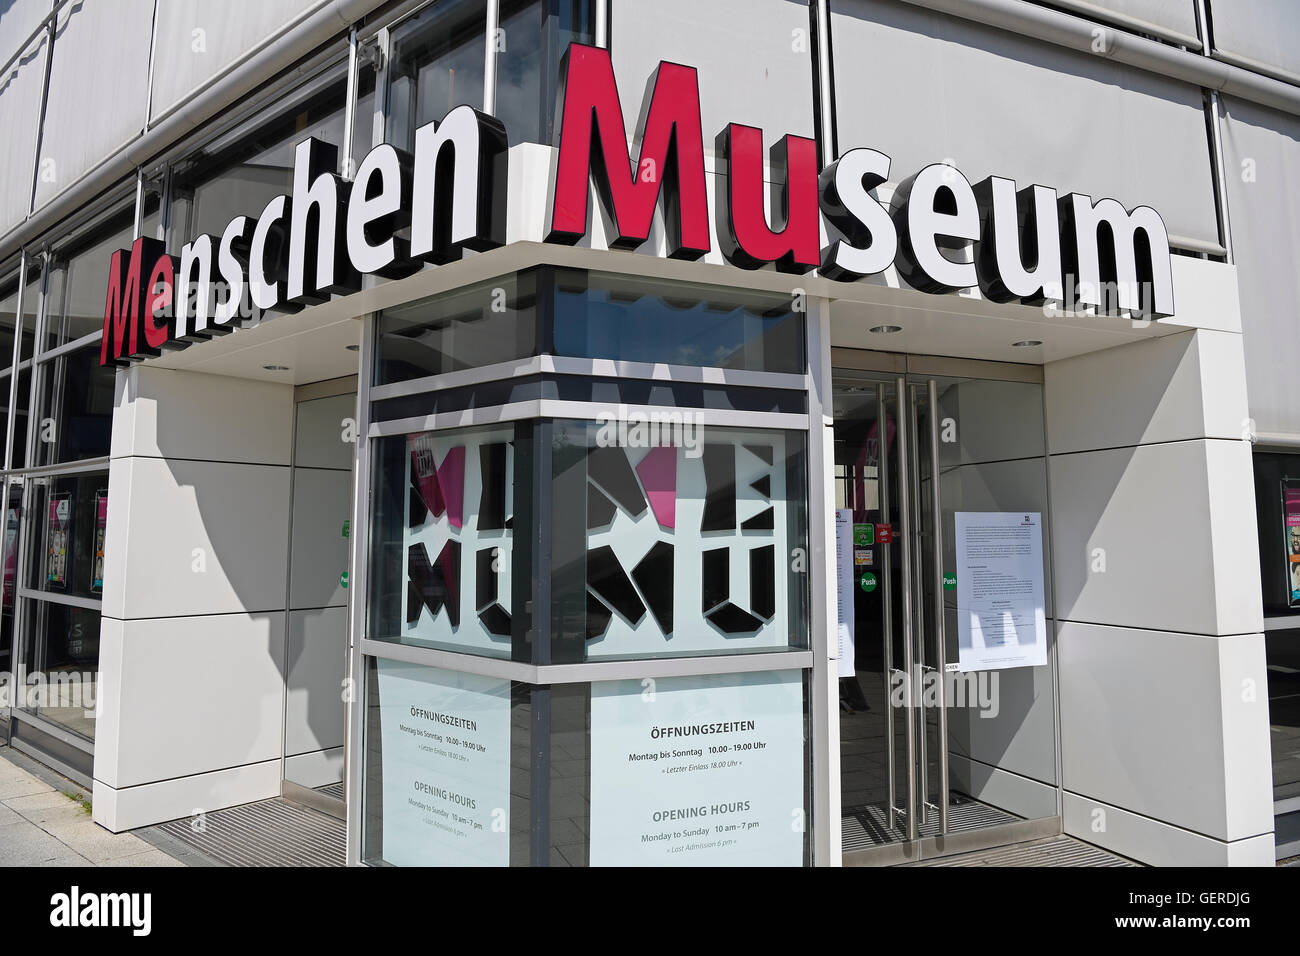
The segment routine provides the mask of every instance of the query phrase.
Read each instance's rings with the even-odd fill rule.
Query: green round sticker
[[[953,590],[956,588],[957,584],[955,573],[949,572],[943,574],[942,580],[944,589],[947,590]]]
[[[876,576],[873,572],[868,571],[863,573],[860,582],[860,586],[863,591],[869,593],[873,592],[876,588],[878,583]]]
[[[348,587],[349,575],[347,571],[341,572],[340,581],[340,585],[345,589]]]

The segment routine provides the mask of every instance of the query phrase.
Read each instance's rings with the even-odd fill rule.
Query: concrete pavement
[[[61,779],[50,773],[46,775],[48,783],[12,761],[18,756],[7,747],[0,747],[0,866],[181,866],[186,865],[130,833],[114,834],[92,822],[87,797],[75,784],[65,780],[61,786],[51,785]]]

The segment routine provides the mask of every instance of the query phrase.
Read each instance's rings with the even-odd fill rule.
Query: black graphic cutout
[[[499,637],[509,637],[511,633],[511,616],[500,604],[493,604],[478,615],[481,623],[489,633]]]
[[[421,607],[427,608],[434,617],[445,606],[452,628],[459,627],[460,613],[456,571],[460,563],[460,543],[448,539],[439,555],[436,564],[430,564],[426,547],[422,544],[412,545],[408,548],[408,601],[406,619],[408,625],[418,621]]]
[[[727,600],[729,593],[729,550],[725,547],[705,551],[702,556],[702,573],[701,577],[702,593],[702,614],[708,612]]]
[[[499,530],[505,527],[506,476],[507,444],[502,442],[484,445],[479,448],[482,485],[477,526],[479,530]]]
[[[633,570],[632,575],[661,630],[667,635],[673,631],[673,546],[667,542],[661,541],[653,545]]]
[[[586,596],[587,606],[587,627],[586,636],[588,640],[602,636],[607,629],[612,618],[612,612],[592,594],[588,592]]]
[[[587,584],[593,592],[633,625],[638,624],[645,614],[645,607],[638,596],[635,589],[611,548],[603,546],[589,551],[587,558]]]
[[[734,530],[736,525],[735,446],[706,443],[703,452],[703,463],[706,486],[706,496],[701,525],[701,532]]]
[[[476,557],[476,610],[482,610],[488,605],[496,602],[498,594],[498,585],[496,573],[493,567],[495,548],[490,547],[478,551]]]
[[[606,495],[593,485],[588,482],[587,509],[587,526],[588,530],[607,527],[612,521],[616,513],[616,506]]]
[[[775,545],[768,545],[750,550],[750,606],[754,612],[766,620],[773,616],[775,609]]]
[[[734,604],[727,602],[707,615],[707,619],[725,633],[730,635],[752,633],[762,627],[762,621]]]
[[[636,477],[623,449],[615,447],[597,447],[590,450],[588,457],[589,477],[611,496],[616,503],[634,517],[638,517],[647,509],[647,503]]]

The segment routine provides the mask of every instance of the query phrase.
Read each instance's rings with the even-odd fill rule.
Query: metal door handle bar
[[[910,385],[908,391],[907,428],[911,437],[911,444],[916,460],[908,479],[917,494],[912,502],[914,529],[912,533],[917,540],[917,547],[912,551],[913,562],[911,584],[914,590],[917,627],[915,636],[914,683],[912,689],[917,699],[912,715],[917,724],[918,744],[917,758],[920,776],[919,791],[921,799],[921,823],[929,823],[928,784],[929,773],[927,748],[928,738],[928,726],[924,695],[924,675],[926,667],[924,608],[924,551],[919,542],[923,531],[920,471],[920,456],[917,392],[920,386]]]
[[[932,541],[935,576],[934,604],[937,675],[939,686],[938,734],[939,754],[939,800],[940,834],[948,833],[949,797],[948,736],[947,731],[945,614],[943,594],[943,543],[942,530],[943,516],[940,485],[939,424],[936,381],[930,378],[928,387],[930,411],[932,508],[933,512],[933,537]]]
[[[891,579],[891,545],[877,542],[876,546],[882,549],[883,647],[884,692],[887,748],[887,803],[889,815],[889,830],[894,830],[897,816],[895,730],[894,714],[891,693],[894,672],[892,635],[893,617]],[[885,395],[885,387],[882,383],[876,390],[877,400],[877,449],[876,458],[878,501],[878,510],[884,524],[889,522],[890,492],[888,461],[888,431]]]
[[[915,724],[912,699],[913,691],[911,678],[915,660],[912,625],[912,561],[909,477],[909,428],[903,427],[907,401],[905,378],[895,379],[899,425],[897,429],[898,449],[900,537],[901,554],[900,569],[904,577],[901,588],[904,650],[904,661],[907,672],[904,701],[908,711],[906,719],[908,808],[917,807],[915,755]],[[908,840],[918,839],[918,827],[915,813],[907,813]]]

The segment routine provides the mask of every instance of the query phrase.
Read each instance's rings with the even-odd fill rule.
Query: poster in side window
[[[95,495],[95,539],[93,557],[91,591],[97,593],[101,593],[103,588],[104,550],[108,498],[106,489],[99,489]]]
[[[1300,481],[1283,481],[1283,498],[1288,585],[1290,606],[1300,606]]]
[[[49,502],[47,520],[47,580],[49,584],[61,588],[66,587],[67,580],[69,536],[71,509],[71,496],[66,494],[52,496]]]

